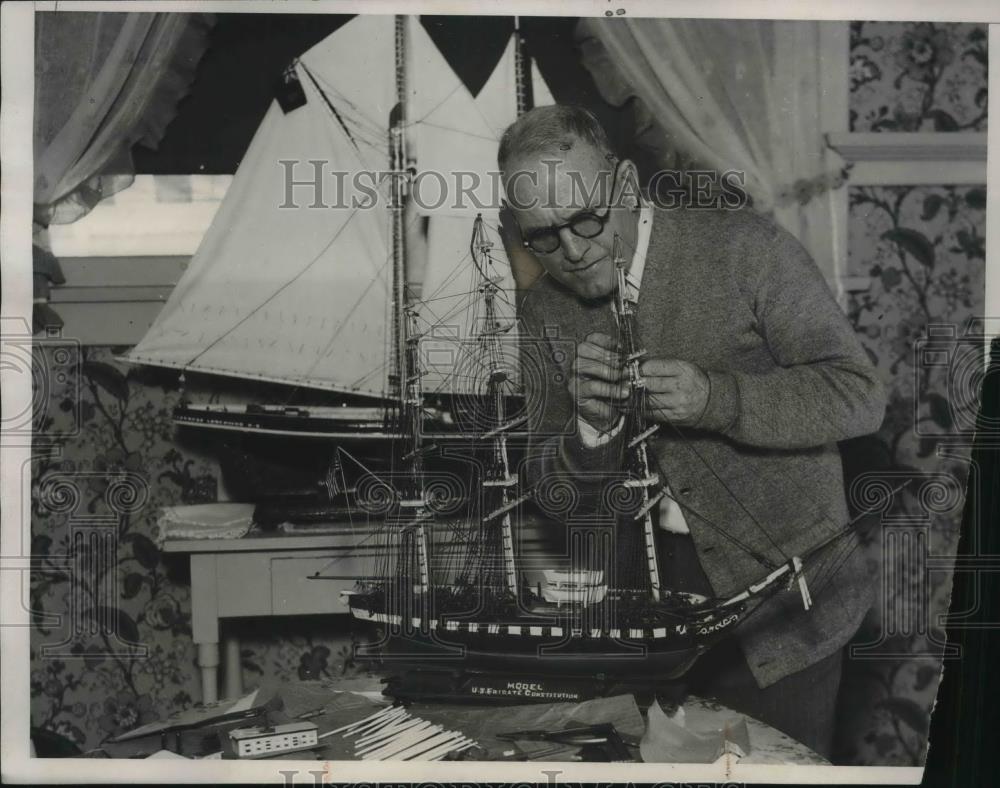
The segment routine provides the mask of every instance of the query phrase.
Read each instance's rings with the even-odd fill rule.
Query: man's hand
[[[695,424],[701,417],[707,405],[709,394],[709,381],[707,375],[697,366],[689,362],[672,359],[649,359],[641,364],[641,373],[645,380],[648,393],[647,414],[654,421],[684,426]]]
[[[621,416],[621,407],[629,392],[629,385],[623,369],[619,352],[615,340],[607,335],[595,332],[590,334],[577,347],[577,354],[572,368],[575,381],[577,414],[595,428],[603,432],[613,428]]]

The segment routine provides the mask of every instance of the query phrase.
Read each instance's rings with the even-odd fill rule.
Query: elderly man
[[[635,301],[637,331],[646,352],[641,368],[648,392],[647,418],[662,425],[650,442],[653,458],[670,491],[657,510],[660,570],[663,587],[721,596],[738,592],[766,574],[762,559],[776,567],[844,527],[848,519],[838,441],[872,432],[880,426],[885,404],[883,386],[813,262],[793,237],[751,210],[659,210],[640,195],[635,164],[615,157],[604,131],[590,112],[570,106],[548,106],[529,111],[504,132],[498,156],[510,208],[504,222],[505,242],[516,266],[529,251],[543,272],[523,294],[520,313],[529,337],[523,354],[544,375],[525,375],[534,436],[525,468],[531,485],[558,474],[585,488],[597,474],[619,470],[624,447],[622,406],[629,389],[618,352],[616,317],[610,306],[617,280],[612,247],[617,236],[626,257],[629,297]],[[779,592],[753,612],[730,641],[706,653],[690,672],[688,688],[767,722],[829,756],[843,649],[872,602],[873,586],[853,537],[806,572],[814,604],[807,612],[797,589]],[[554,340],[575,342],[575,356],[558,352]]]

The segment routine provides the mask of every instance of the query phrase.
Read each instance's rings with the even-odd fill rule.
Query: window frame
[[[987,171],[988,132],[852,132],[849,127],[849,22],[826,22],[821,25],[821,51],[828,62],[843,61],[843,69],[824,69],[822,87],[824,97],[822,123],[828,145],[850,168],[846,182],[833,196],[834,249],[839,277],[838,297],[843,307],[848,292],[865,292],[871,285],[871,277],[849,275],[846,268],[849,237],[849,189],[854,186],[945,185],[986,185],[988,190],[987,205],[995,202],[989,194]],[[989,47],[999,46],[997,25],[989,25]],[[987,300],[991,282],[987,264]],[[989,76],[993,76],[996,66],[991,63]],[[989,107],[993,111],[996,101],[991,97]],[[990,240],[987,236],[987,257],[989,261]],[[988,208],[987,229],[991,225]]]

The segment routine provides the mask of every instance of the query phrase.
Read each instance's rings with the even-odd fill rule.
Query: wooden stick
[[[367,748],[369,744],[384,738],[399,734],[403,731],[426,722],[426,721],[419,718],[410,718],[395,725],[384,728],[359,740],[355,744],[357,748]]]
[[[413,755],[435,746],[446,739],[441,737],[446,737],[450,734],[444,733],[439,733],[427,739],[421,740],[417,742],[411,742],[406,746],[393,752],[387,753],[375,759],[378,760],[405,760],[408,756]]]
[[[428,739],[420,741],[392,755],[394,760],[406,760],[417,756],[425,752],[436,748],[445,744],[453,744],[462,738],[460,733],[453,731],[445,731]]]
[[[375,724],[371,724],[344,735],[348,739],[350,736],[359,735],[359,740],[373,734],[378,731],[383,730],[396,724],[411,718],[407,712],[391,715],[387,715]]]
[[[384,748],[392,747],[396,743],[413,734],[423,733],[429,735],[433,732],[435,727],[428,721],[421,721],[416,725],[404,731],[400,731],[390,737],[388,741],[384,740],[377,741],[355,750],[355,755],[362,755],[378,751]]]
[[[345,735],[351,735],[357,733],[366,728],[383,723],[385,721],[406,713],[406,709],[400,705],[392,708],[383,714],[379,715],[372,719],[360,721],[350,728]]]
[[[395,708],[403,708],[399,707],[388,706],[369,716],[325,733],[322,736],[327,736],[347,730],[391,712]]]
[[[397,720],[390,724],[373,731],[365,733],[362,737],[356,740],[355,745],[356,748],[365,746],[370,742],[406,728],[410,727],[414,724],[418,724],[425,721],[419,718],[405,717]]]
[[[382,760],[394,755],[399,752],[404,751],[418,742],[425,740],[431,734],[435,734],[441,730],[440,726],[432,726],[428,728],[417,729],[405,733],[397,740],[395,740],[380,749],[368,752],[361,756],[364,760]]]
[[[453,731],[456,737],[451,741],[435,746],[428,750],[411,754],[403,760],[411,760],[415,759],[426,760],[434,760],[439,754],[442,756],[455,749],[460,746],[467,747],[474,743],[473,741],[468,739],[458,731]]]
[[[445,730],[433,737],[417,742],[404,750],[395,754],[392,759],[405,760],[415,757],[427,751],[447,743],[451,743],[461,738],[461,734],[455,731]]]
[[[387,724],[392,720],[407,714],[406,710],[402,707],[397,707],[397,709],[387,714],[382,717],[355,728],[344,733],[344,738],[349,738],[360,733],[373,730]]]
[[[384,721],[378,725],[373,725],[363,730],[356,731],[350,735],[361,734],[355,742],[355,746],[363,739],[390,728],[401,723],[414,718],[407,714],[395,714],[391,717],[386,717]]]

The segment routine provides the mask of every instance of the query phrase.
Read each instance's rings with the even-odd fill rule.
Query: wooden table
[[[829,762],[800,742],[756,719],[726,707],[714,700],[690,696],[683,702],[686,718],[686,725],[690,730],[701,731],[721,728],[725,723],[741,718],[746,718],[751,751],[745,758],[724,755],[722,760],[748,765],[829,765]],[[318,708],[331,699],[336,692],[360,693],[373,698],[380,698],[385,685],[377,674],[308,681],[292,681],[285,685],[290,690],[296,690],[291,702],[295,708]],[[289,759],[331,759],[331,752],[321,750],[314,753],[299,753],[282,757]],[[324,730],[340,726],[345,720],[328,720]],[[538,763],[557,761],[559,756],[548,756],[538,759]],[[554,704],[542,704],[537,707],[540,714]],[[462,703],[456,710],[465,711],[473,707]],[[442,709],[449,709],[446,704],[429,704],[425,707],[438,706]],[[474,731],[464,728],[465,733],[475,735]],[[289,697],[279,690],[279,694],[288,701]],[[342,753],[336,757],[351,757]],[[536,727],[526,723],[525,728]]]
[[[164,552],[190,554],[193,640],[196,646],[202,682],[202,700],[207,703],[219,700],[220,641],[222,647],[225,698],[235,698],[243,694],[239,639],[223,631],[220,639],[221,620],[227,618],[321,614],[348,614],[347,599],[340,594],[353,588],[359,578],[373,576],[375,553],[372,527],[344,523],[331,526],[332,532],[319,535],[292,535],[279,532],[262,533],[255,531],[239,539],[183,539],[165,541]],[[542,525],[533,524],[523,527],[520,539],[521,549],[536,549],[542,537]],[[318,573],[328,579],[310,580],[310,576]]]
[[[218,701],[218,671],[220,663],[220,625],[222,619],[244,617],[348,613],[346,601],[339,593],[353,588],[358,578],[370,573],[373,552],[362,545],[367,534],[348,526],[336,533],[317,535],[253,534],[237,539],[188,539],[165,542],[164,551],[190,554],[193,640],[197,648],[202,684],[202,700],[207,703]],[[234,698],[242,694],[242,682],[239,641],[235,636],[223,633],[225,697]],[[309,576],[317,573],[336,579],[310,580]]]

